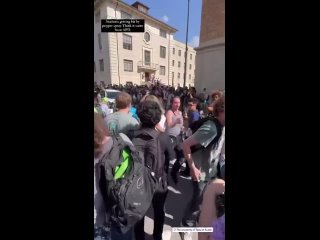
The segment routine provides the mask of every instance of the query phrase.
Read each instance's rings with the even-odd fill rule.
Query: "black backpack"
[[[134,136],[132,140],[132,142],[139,154],[140,158],[142,158],[144,162],[146,167],[151,170],[158,181],[159,182],[164,173],[164,159],[162,159],[162,153],[159,138],[159,134],[161,134],[154,129],[148,128],[143,128],[145,129],[138,130],[134,132]]]
[[[150,169],[146,167],[143,159],[139,157],[139,154],[132,143],[126,135],[120,133],[119,135],[113,137],[113,146],[109,153],[103,157],[100,162],[101,176],[99,185],[105,202],[107,219],[106,220],[108,224],[110,221],[117,226],[120,231],[124,233],[131,229],[135,224],[144,217],[152,202],[153,195],[156,189],[157,182]],[[130,152],[131,160],[131,166],[127,168],[125,174],[120,178],[116,180],[114,176],[116,168],[123,162],[123,151]]]
[[[216,144],[219,140],[222,134],[222,128],[223,128],[219,121],[214,117],[212,116],[208,116],[192,123],[190,127],[193,135],[204,123],[208,121],[212,121],[214,122],[217,129],[217,134],[216,136],[209,145],[214,144]],[[200,145],[197,146],[195,146],[191,147],[191,152],[193,153],[198,151],[202,149],[203,151],[204,147]]]

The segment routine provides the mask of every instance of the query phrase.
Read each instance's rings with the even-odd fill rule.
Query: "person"
[[[138,120],[133,117],[129,112],[131,107],[131,101],[132,101],[131,97],[128,93],[124,92],[121,92],[117,95],[116,100],[116,106],[118,109],[118,111],[114,113],[110,114],[106,117],[106,124],[110,134],[112,135],[116,135],[119,133],[124,133],[125,135],[130,136],[130,133],[135,130],[139,128],[139,124]]]
[[[137,120],[139,121],[137,113],[137,109],[133,106],[132,105],[129,111],[132,116]]]
[[[109,133],[104,121],[100,115],[94,112],[94,240],[133,240],[133,228],[125,233],[122,233],[118,227],[112,222],[112,218],[106,216],[110,213],[106,208],[108,200],[106,197],[106,189],[100,189],[100,181],[103,176],[101,174],[100,164],[100,160],[109,153],[112,148],[113,144],[113,140]],[[126,136],[120,134],[120,137]]]
[[[105,97],[101,99],[101,101],[100,105],[101,109],[103,112],[104,116],[106,116],[111,113],[112,113],[112,109],[109,109],[108,104],[108,99],[109,98]]]
[[[105,240],[109,239],[110,234],[108,229],[106,230],[107,225],[105,221],[106,216],[106,212],[103,199],[102,194],[99,187],[100,173],[99,165],[99,161],[103,155],[110,151],[112,144],[112,140],[109,135],[108,131],[101,116],[97,113],[94,113],[94,225],[95,229],[94,238],[96,240]]]
[[[161,132],[165,132],[165,127],[166,129],[165,122],[166,124],[166,119],[165,114],[164,116],[165,111],[161,102],[156,96],[152,95],[148,95],[145,99],[146,100],[153,101],[157,103],[160,107],[161,111],[161,117],[160,122],[156,125],[156,129]]]
[[[211,95],[211,106],[208,106],[207,108],[209,113],[212,113],[213,111],[213,109],[212,104],[223,96],[223,92],[219,90],[214,90]]]
[[[94,91],[94,111],[95,113],[99,113],[104,119],[106,116],[104,112],[101,107],[101,104],[98,97],[99,92],[98,91]]]
[[[161,240],[162,238],[163,229],[165,217],[165,203],[168,192],[167,185],[168,187],[168,182],[167,177],[169,165],[169,161],[175,158],[175,155],[170,143],[170,139],[168,135],[159,131],[158,136],[160,144],[161,152],[161,159],[156,159],[153,161],[161,161],[160,164],[154,163],[151,165],[156,166],[154,165],[160,166],[160,169],[156,169],[156,171],[160,177],[159,183],[152,200],[152,204],[154,211],[154,221],[153,240]],[[162,110],[160,104],[152,98],[144,100],[138,107],[138,115],[141,122],[141,128],[138,132],[148,131],[149,130],[156,132],[156,126],[159,122],[161,118]],[[145,239],[144,228],[144,217],[135,226],[135,239],[143,240]]]
[[[171,139],[172,146],[176,152],[176,160],[171,170],[171,175],[174,182],[177,183],[177,174],[180,168],[180,167],[184,161],[182,148],[181,147],[182,140],[181,133],[183,126],[183,119],[181,111],[179,110],[180,106],[180,97],[177,96],[172,99],[172,104],[171,109],[167,111],[166,118],[166,133],[168,134]]]
[[[198,215],[199,215],[199,206],[202,201],[202,194],[204,189],[208,182],[217,177],[218,168],[217,167],[218,159],[214,156],[219,156],[217,146],[218,148],[218,142],[221,136],[222,128],[225,124],[225,110],[224,96],[214,103],[213,107],[216,118],[213,120],[206,120],[195,133],[184,141],[182,145],[184,156],[187,161],[190,168],[190,174],[192,178],[192,186],[193,190],[191,199],[187,205],[181,223],[182,227],[195,227]],[[184,240],[190,238],[189,233],[180,233],[181,238]],[[198,151],[192,150],[198,146],[202,147]]]
[[[191,98],[193,99],[189,99],[188,104],[188,114],[187,112],[188,126],[189,130],[191,131],[190,129],[193,123],[199,120],[200,118],[200,114],[198,110],[197,109],[198,100],[195,98]],[[186,169],[181,172],[180,173],[181,176],[186,177],[190,177],[190,169],[188,164],[186,164]]]
[[[218,201],[218,197],[225,193],[225,181],[221,179],[215,179],[208,184],[204,192],[203,197],[203,201],[201,206],[201,210],[198,227],[212,227],[214,228],[212,233],[206,232],[208,233],[198,233],[198,240],[224,240],[224,233],[225,228],[224,223],[225,219],[224,212],[219,213]]]
[[[188,127],[190,128],[192,124],[200,119],[200,114],[198,110],[197,111],[198,100],[195,98],[193,98],[188,101],[188,110],[187,114],[188,122]]]

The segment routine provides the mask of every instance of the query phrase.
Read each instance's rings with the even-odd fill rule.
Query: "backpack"
[[[158,133],[155,129],[145,128],[144,129],[138,130],[134,132],[134,138],[133,136],[132,142],[139,154],[139,157],[142,158],[147,168],[151,169],[151,170],[158,181],[159,182],[164,173],[164,162],[162,158],[162,154],[161,149],[159,138],[159,131]]]
[[[213,121],[214,122],[217,129],[217,134],[216,136],[209,145],[214,144],[216,144],[220,138],[222,134],[222,128],[223,128],[219,121],[214,117],[213,116],[209,116],[204,118],[198,120],[198,121],[193,122],[190,126],[190,128],[193,135],[205,122],[209,121]],[[191,152],[193,153],[198,151],[202,149],[203,151],[204,147],[200,145],[198,145],[196,146],[191,147]]]
[[[122,233],[125,233],[129,230],[140,220],[144,217],[152,202],[153,195],[156,189],[156,181],[151,170],[146,167],[143,159],[139,157],[139,154],[130,140],[126,135],[120,133],[119,135],[113,137],[113,146],[109,153],[104,156],[100,161],[100,166],[101,176],[99,185],[103,196],[106,208],[106,222],[115,224]]]

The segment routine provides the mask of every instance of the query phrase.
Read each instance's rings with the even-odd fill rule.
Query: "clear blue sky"
[[[177,29],[178,30],[175,34],[173,38],[184,43],[186,38],[187,18],[187,8],[188,0],[142,0],[138,1],[145,5],[149,7],[149,15],[150,15],[160,20],[165,22],[169,25]],[[190,0],[189,28],[188,41],[189,44],[194,47],[198,46],[200,31],[201,18],[201,14],[202,0]],[[137,0],[122,0],[128,4],[133,4]]]

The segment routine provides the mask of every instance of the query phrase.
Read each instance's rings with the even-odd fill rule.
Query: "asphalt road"
[[[172,227],[179,227],[184,212],[187,204],[191,197],[191,180],[180,177],[178,179],[178,183],[176,186],[173,182],[169,173],[169,192],[167,197],[165,206],[166,210],[166,215],[163,236],[163,240],[181,240],[179,233],[173,233],[171,230]],[[152,205],[146,216],[145,221],[145,226],[146,240],[153,240],[152,234],[153,230],[153,210]],[[197,234],[193,233],[192,239],[197,240]]]

